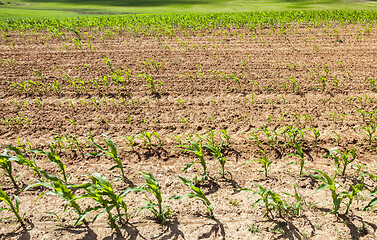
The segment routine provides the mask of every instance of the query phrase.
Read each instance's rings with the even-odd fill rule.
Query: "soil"
[[[316,168],[333,177],[336,168],[326,156],[334,147],[342,151],[356,149],[357,159],[347,167],[346,176],[337,176],[339,192],[361,181],[357,175],[361,172],[377,173],[376,140],[367,141],[362,128],[374,123],[377,95],[373,80],[377,77],[377,30],[374,26],[369,33],[360,25],[331,25],[313,27],[298,25],[288,30],[286,35],[278,29],[270,28],[260,29],[255,32],[242,29],[219,30],[208,32],[180,32],[174,37],[158,37],[106,30],[87,30],[82,33],[81,47],[73,33],[67,32],[60,36],[44,31],[6,32],[0,40],[0,145],[4,148],[8,145],[17,146],[21,149],[49,149],[49,144],[57,144],[60,137],[65,148],[56,150],[70,175],[69,183],[80,184],[90,181],[88,175],[97,172],[109,179],[118,192],[132,185],[141,186],[145,181],[140,172],[152,173],[160,183],[164,204],[170,206],[173,215],[161,226],[147,210],[137,213],[144,204],[142,193],[131,192],[125,197],[131,216],[129,222],[116,231],[111,229],[104,213],[92,224],[94,214],[88,216],[88,224],[74,228],[75,212],[62,213],[66,202],[57,196],[44,195],[37,200],[38,196],[48,189],[36,186],[20,193],[20,189],[38,181],[31,169],[13,163],[19,189],[15,188],[5,175],[0,178],[1,187],[9,195],[17,194],[20,199],[20,212],[25,215],[26,227],[21,227],[14,219],[0,223],[0,239],[281,239],[377,239],[377,211],[362,211],[372,198],[367,191],[361,192],[352,205],[349,214],[345,214],[346,205],[341,205],[338,215],[332,214],[332,198],[329,190],[314,191],[322,184],[311,176]],[[168,200],[173,195],[182,196],[190,191],[177,176],[192,178],[197,174],[201,178],[202,166],[197,163],[186,171],[182,171],[187,164],[197,159],[193,153],[180,151],[174,136],[184,139],[190,134],[199,134],[205,139],[211,129],[218,131],[225,129],[230,135],[230,145],[222,150],[226,159],[225,170],[231,173],[221,177],[219,164],[208,152],[204,155],[208,165],[208,178],[198,185],[205,193],[213,207],[214,217],[210,218],[203,203],[195,199]],[[283,193],[294,194],[294,186],[305,201],[300,214],[285,213],[281,217],[274,210],[272,219],[266,219],[264,204],[252,207],[260,195],[237,188],[257,189],[256,183],[278,194],[288,203],[295,203],[296,199]],[[287,165],[300,160],[291,146],[285,144],[282,133],[274,146],[256,129],[266,127],[281,133],[285,126],[297,127],[312,135],[311,127],[317,128],[321,134],[316,145],[311,135],[304,135],[303,145],[305,164],[303,174],[299,177],[299,165]],[[107,170],[115,163],[107,156],[92,157],[86,154],[97,150],[89,143],[90,132],[98,144],[104,145],[102,133],[107,134],[116,145],[127,176],[133,184],[119,180],[120,169]],[[152,146],[148,149],[139,138],[133,151],[123,136],[134,136],[145,131],[159,133],[161,145],[152,137]],[[53,175],[59,174],[58,168],[39,154],[35,159],[40,168]],[[256,161],[244,162],[262,157],[261,149],[272,162],[267,178],[262,171],[262,165]],[[116,85],[115,81],[107,87],[105,82],[114,79],[117,71],[123,76],[124,84]],[[80,150],[63,139],[75,135],[80,145]],[[376,189],[376,181],[365,175],[365,187]],[[94,204],[89,199],[77,200],[83,209]],[[154,93],[144,80],[149,76],[157,87]],[[253,130],[260,136],[261,144],[250,138]],[[0,212],[0,218],[13,216],[8,212]],[[363,119],[361,110],[371,113]],[[217,133],[215,142],[219,143],[221,134]],[[320,77],[327,79],[322,85]]]

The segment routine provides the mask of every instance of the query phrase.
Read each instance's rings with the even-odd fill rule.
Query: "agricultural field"
[[[370,11],[292,11],[294,12],[125,16],[28,20],[4,20],[0,25],[0,169],[0,239],[330,239],[377,239],[377,82],[377,13]]]
[[[199,0],[132,0],[67,0],[4,0],[0,2],[0,19],[29,18],[54,17],[52,18],[83,16],[88,16],[134,14],[151,14],[190,13],[220,13],[239,12],[262,11],[304,10],[334,10],[338,9],[347,10],[377,10],[377,0],[371,0],[289,0],[285,1],[277,0]]]

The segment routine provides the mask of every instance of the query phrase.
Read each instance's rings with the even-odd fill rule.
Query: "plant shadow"
[[[157,236],[152,238],[153,239],[159,239],[163,240],[172,239],[185,239],[185,237],[182,231],[178,228],[179,224],[178,220],[175,218],[174,218],[169,221],[168,220],[164,226],[162,226],[163,230],[161,234]]]
[[[31,238],[29,231],[35,228],[34,224],[30,221],[28,220],[24,220],[25,224],[25,226],[20,226],[15,230],[12,232],[4,234],[0,234],[0,239],[7,239],[16,238],[20,240],[30,240]]]
[[[220,185],[215,181],[216,180],[207,176],[207,180],[206,180],[202,183],[198,184],[198,187],[202,188],[206,190],[205,195],[210,195],[218,191],[220,187]]]
[[[290,221],[283,218],[282,221],[276,220],[270,220],[277,225],[273,228],[269,230],[273,232],[278,232],[281,234],[275,239],[300,239],[298,240],[304,239],[308,239],[311,237],[315,236],[315,231],[316,231],[314,226],[306,216],[301,216],[301,217],[304,221],[310,225],[311,229],[311,231],[310,236],[304,234],[300,232],[300,230]]]
[[[204,233],[197,238],[199,239],[210,239],[208,238],[215,239],[226,239],[225,229],[223,225],[219,220],[214,217],[213,216],[212,220],[215,221],[215,224],[205,224],[208,225],[212,225],[212,226],[209,232]],[[215,236],[212,236],[213,235]]]
[[[368,235],[368,230],[366,229],[366,225],[372,227],[373,231],[375,232],[377,229],[377,228],[376,224],[365,221],[360,217],[354,216],[355,219],[356,217],[358,221],[362,223],[362,226],[360,227],[356,227],[356,226],[349,217],[343,214],[339,214],[339,219],[343,220],[343,223],[349,228],[351,237],[353,239],[360,239],[360,238],[365,236]]]

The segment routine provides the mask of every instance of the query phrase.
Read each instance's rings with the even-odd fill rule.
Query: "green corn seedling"
[[[4,202],[10,207],[0,207],[0,212],[4,211],[8,211],[13,213],[18,222],[23,226],[25,225],[23,221],[23,219],[26,213],[25,213],[23,217],[20,216],[20,209],[19,211],[20,202],[19,197],[15,195],[13,196],[15,203],[14,205],[11,199],[4,191],[0,189],[0,203],[3,202]],[[10,219],[15,218],[13,217],[9,217],[1,219],[0,218],[0,222]]]
[[[305,134],[312,136],[314,140],[314,146],[317,146],[318,144],[318,140],[320,136],[321,135],[319,130],[317,128],[313,127],[308,129],[311,130],[313,134],[314,135],[311,135],[307,133]]]
[[[228,132],[224,129],[218,132],[222,134],[222,137],[221,136],[220,137],[222,142],[221,145],[223,145],[226,147],[228,147],[230,144],[230,136]],[[225,140],[225,145],[224,144],[222,140],[222,139],[223,136]]]
[[[183,177],[179,176],[178,176],[186,186],[190,187],[193,191],[188,193],[183,196],[174,196],[169,199],[181,199],[187,197],[191,198],[195,198],[201,201],[205,206],[210,218],[214,217],[213,208],[210,202],[203,191],[198,187],[194,185],[191,181]]]
[[[259,139],[259,137],[257,133],[252,130],[248,132],[251,136],[249,139],[250,140],[254,140],[256,141],[256,145],[259,146],[261,143]],[[255,130],[257,130],[256,128]]]
[[[113,166],[108,170],[114,170],[112,169],[118,168],[121,170],[122,178],[122,179],[127,180],[127,179],[124,173],[124,168],[121,160],[118,155],[118,151],[116,146],[112,141],[107,135],[103,133],[102,135],[106,138],[104,140],[106,144],[106,147],[108,148],[102,148],[101,146],[94,142],[93,138],[89,139],[90,143],[102,152],[98,153],[89,153],[90,156],[100,156],[104,154],[106,156],[111,158],[111,159],[117,164]]]
[[[68,181],[66,171],[65,173],[66,166],[61,160],[61,159],[56,153],[52,145],[50,143],[50,152],[48,152],[41,150],[37,149],[35,150],[31,150],[32,153],[38,154],[42,154],[47,156],[50,162],[55,164],[59,169],[63,178],[63,182],[68,185]]]
[[[305,201],[302,195],[298,194],[295,184],[294,187],[295,193],[293,194],[283,192],[284,194],[292,197],[296,199],[296,203],[291,205],[289,208],[289,209],[293,209],[293,213],[300,216],[301,215],[301,211],[303,207],[304,204],[305,206]]]
[[[369,212],[376,208],[377,208],[377,197],[374,198],[369,202],[367,206],[364,207],[363,211],[367,211],[368,210]],[[377,195],[377,188],[373,189],[375,190],[371,190],[369,196],[372,196]]]
[[[38,166],[34,159],[30,160],[17,148],[10,146],[5,146],[10,150],[11,150],[16,153],[16,156],[11,156],[10,159],[21,165],[29,166],[38,177],[40,180],[42,177]]]
[[[289,84],[290,83],[292,87],[292,92],[295,93],[299,92],[300,91],[300,87],[301,83],[297,81],[296,80],[294,76],[291,76],[289,80],[290,80]]]
[[[93,183],[87,183],[80,185],[75,185],[72,187],[79,189],[84,189],[87,193],[75,199],[89,198],[93,200],[97,205],[89,210],[94,211],[101,209],[99,213],[94,217],[93,222],[103,213],[106,212],[108,215],[108,223],[111,229],[119,229],[119,227],[127,223],[130,217],[127,206],[124,200],[125,195],[132,191],[136,190],[133,188],[128,188],[122,191],[118,194],[116,194],[114,189],[111,184],[102,174],[98,173],[93,173],[90,177]],[[111,212],[115,208],[115,213]]]
[[[159,134],[156,132],[150,132],[144,131],[135,137],[143,140],[143,143],[147,149],[151,149],[152,147],[152,138],[154,135],[158,142],[158,146],[161,147],[161,140]]]
[[[137,138],[137,134],[136,136],[134,135],[130,135],[132,136],[124,136],[124,141],[131,147],[132,151],[135,151],[135,139]]]
[[[319,77],[318,82],[321,83],[322,87],[322,91],[325,91],[327,84],[327,80],[326,76],[321,76],[318,72],[317,75]]]
[[[330,190],[332,199],[333,208],[334,209],[330,212],[335,214],[337,216],[343,199],[342,196],[344,194],[341,194],[337,193],[337,188],[338,184],[335,180],[337,173],[334,174],[333,178],[331,178],[326,174],[319,170],[311,169],[309,170],[311,170],[317,173],[318,174],[312,175],[314,174],[310,174],[313,178],[321,182],[324,182],[314,191],[316,192],[327,188],[328,189]]]
[[[229,171],[225,171],[226,158],[223,156],[222,152],[222,148],[221,144],[220,146],[209,145],[206,145],[202,147],[205,149],[215,157],[216,159],[215,163],[218,161],[220,163],[221,171],[221,177],[224,178],[225,178],[225,173],[228,173],[231,177],[232,179],[232,175]]]
[[[146,81],[147,83],[146,87],[150,89],[152,94],[157,94],[157,90],[156,85],[154,81],[150,75],[148,74],[139,74],[138,77],[144,77],[143,81]],[[166,91],[164,84],[163,85],[162,81],[157,81],[157,84],[163,88],[163,93],[167,92]]]
[[[277,134],[276,130],[269,130],[266,125],[265,127],[258,129],[264,136],[265,134],[265,136],[267,140],[266,142],[267,144],[268,145],[273,148],[274,147],[278,144],[278,141]]]
[[[206,161],[204,158],[202,143],[200,140],[198,143],[193,141],[194,140],[186,140],[187,144],[182,144],[177,147],[183,147],[183,151],[182,149],[181,152],[185,151],[194,153],[199,159],[199,161],[194,161],[187,164],[183,171],[185,171],[190,168],[193,164],[198,163],[199,163],[202,165],[203,169],[203,174],[201,182],[202,182],[206,179],[207,175],[207,166]]]
[[[227,76],[227,77],[236,82],[238,86],[238,89],[241,90],[242,90],[241,84],[239,78],[236,77],[234,73]]]
[[[344,176],[346,171],[347,166],[351,163],[355,161],[356,157],[356,148],[351,149],[353,150],[346,150],[342,153],[340,150],[336,149],[330,149],[330,154],[328,155],[326,155],[323,157],[332,158],[333,162],[337,169],[335,170],[338,172],[342,163],[343,167],[341,172],[341,175]]]
[[[349,184],[351,191],[343,191],[339,193],[340,198],[343,199],[348,199],[348,202],[344,203],[346,206],[345,216],[346,214],[347,216],[351,205],[352,204],[355,197],[362,191],[366,190],[364,182],[364,177],[362,177],[362,179],[361,183],[355,184],[357,185]]]
[[[284,203],[281,199],[279,195],[280,194],[275,193],[270,190],[265,188],[259,184],[255,183],[253,184],[259,188],[260,189],[256,190],[245,188],[240,188],[237,190],[244,191],[249,191],[254,193],[252,195],[258,194],[261,197],[253,204],[252,208],[256,207],[258,205],[263,202],[266,212],[263,216],[270,220],[273,218],[272,213],[277,212],[281,218],[285,208]]]
[[[206,139],[208,143],[210,146],[214,146],[216,145],[215,136],[215,131],[214,131],[211,129],[210,128],[208,134],[207,132],[208,136],[207,134]]]
[[[298,156],[300,160],[299,162],[292,162],[287,165],[298,164],[300,166],[300,170],[299,175],[301,177],[303,173],[304,165],[305,165],[304,152],[301,146],[301,143],[295,142],[296,143],[292,146],[295,148],[296,152],[294,153],[289,154],[287,157],[294,156]]]
[[[104,58],[103,62],[105,62],[108,66],[111,71],[113,70],[112,64],[110,60],[106,55],[102,54],[103,59]]]
[[[18,188],[15,177],[13,176],[13,172],[11,156],[8,155],[6,150],[4,150],[4,154],[2,155],[0,155],[0,168],[4,170],[5,172],[5,174],[4,175],[10,178],[13,185],[17,188]]]
[[[253,161],[261,163],[263,167],[263,171],[265,175],[265,177],[268,177],[268,174],[269,168],[272,163],[272,161],[267,158],[264,152],[264,150],[260,150],[260,151],[262,155],[262,157],[258,159],[256,159],[250,160],[244,163],[244,165],[252,161]]]
[[[44,182],[41,182],[30,185],[22,190],[25,191],[31,188],[37,186],[42,186],[51,190],[46,193],[42,193],[37,199],[37,200],[46,194],[49,195],[58,196],[67,202],[64,206],[64,210],[61,214],[67,211],[68,207],[72,208],[78,217],[74,225],[74,227],[78,226],[81,222],[85,222],[85,217],[94,209],[89,207],[86,211],[82,211],[80,207],[76,202],[77,196],[72,192],[71,188],[72,186],[64,183],[58,178],[52,175],[47,174],[45,171],[41,170],[41,172],[48,181]]]
[[[141,174],[142,174],[146,181],[147,182],[140,187],[135,190],[139,192],[143,191],[151,193],[155,196],[157,200],[157,204],[155,203],[145,194],[145,198],[144,198],[146,205],[140,209],[139,213],[144,210],[148,210],[152,212],[153,214],[162,225],[164,225],[167,219],[171,214],[171,210],[169,206],[162,207],[162,203],[163,199],[162,200],[161,190],[160,186],[156,178],[151,174],[142,172]]]
[[[288,145],[294,148],[296,144],[302,144],[300,143],[304,142],[304,134],[303,130],[298,128],[294,126],[293,127],[287,126],[285,126],[285,129],[281,128],[283,129],[281,133],[284,138],[284,146]]]
[[[373,142],[377,137],[375,134],[377,129],[377,123],[372,123],[360,128],[364,130],[364,131],[360,132],[365,135],[366,135],[367,138],[365,140],[370,144],[368,145],[372,145]]]

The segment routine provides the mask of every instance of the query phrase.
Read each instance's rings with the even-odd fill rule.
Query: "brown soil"
[[[131,212],[131,220],[118,231],[110,230],[104,213],[96,222],[73,228],[75,214],[68,212],[57,217],[63,210],[65,202],[56,196],[44,195],[36,202],[37,197],[46,190],[42,188],[32,188],[19,194],[6,176],[0,178],[2,189],[11,195],[15,193],[20,196],[20,213],[26,213],[26,228],[21,228],[13,219],[0,223],[0,239],[276,239],[281,238],[296,239],[377,239],[377,223],[376,210],[369,213],[362,210],[371,199],[366,190],[355,200],[347,216],[343,204],[339,216],[327,213],[333,209],[330,190],[314,191],[321,184],[309,175],[311,169],[318,169],[332,176],[335,168],[330,159],[322,157],[332,148],[343,150],[357,147],[357,160],[349,166],[345,177],[337,177],[338,182],[345,186],[361,179],[356,177],[356,163],[367,165],[362,169],[376,175],[376,139],[369,145],[360,129],[377,117],[364,120],[358,110],[373,111],[376,105],[377,95],[369,80],[377,77],[377,33],[375,27],[368,35],[360,25],[333,26],[316,27],[294,26],[285,37],[276,29],[265,29],[254,32],[237,29],[207,33],[183,33],[175,37],[149,37],[106,31],[89,31],[83,34],[82,49],[71,40],[74,36],[66,32],[64,37],[56,38],[45,32],[12,32],[4,34],[0,41],[0,145],[23,145],[29,150],[28,141],[33,148],[47,149],[54,136],[74,135],[80,143],[85,154],[94,150],[87,140],[91,131],[97,143],[103,143],[101,133],[105,133],[116,143],[128,177],[138,186],[146,182],[138,172],[150,172],[160,181],[165,205],[171,206],[173,214],[164,227],[158,224],[149,211],[137,212],[143,204],[143,193],[131,193],[125,197]],[[196,133],[205,136],[209,129],[218,130],[226,129],[230,136],[230,145],[224,153],[227,160],[225,167],[234,177],[220,178],[218,163],[206,153],[209,177],[201,186],[214,207],[214,218],[208,218],[204,205],[195,199],[167,200],[174,195],[184,195],[190,189],[182,184],[179,175],[191,178],[196,174],[201,175],[200,163],[185,172],[181,170],[195,158],[194,154],[179,152],[173,136],[184,138],[187,134]],[[292,147],[284,146],[281,134],[277,146],[270,147],[260,133],[261,143],[259,147],[248,132],[265,126],[273,130],[283,126],[295,126],[301,129],[315,126],[321,133],[317,147],[310,135],[305,135],[305,168],[303,176],[299,177],[297,165],[286,165],[299,158],[287,155],[294,152]],[[110,179],[119,191],[130,185],[116,180],[120,175],[119,169],[107,171],[114,163],[107,156],[91,157],[69,148],[58,153],[72,175],[71,183],[84,183],[90,179],[86,176],[98,171]],[[279,194],[289,202],[295,202],[294,198],[284,195],[283,192],[294,193],[294,185],[306,201],[300,216],[285,213],[281,218],[275,212],[272,221],[264,218],[263,204],[251,208],[259,196],[236,188],[256,188],[252,183],[257,183]],[[151,149],[146,149],[139,139],[133,152],[121,136],[133,136],[144,131],[157,131],[162,141],[161,148],[155,142]],[[130,77],[124,77],[128,92],[122,87],[100,85],[97,91],[91,79],[105,79],[118,69],[129,69]],[[26,186],[37,181],[31,170],[14,164],[14,173],[20,186]],[[261,157],[261,148],[273,163],[267,179],[259,170],[263,167],[257,162],[244,163],[249,160]],[[56,166],[41,158],[36,158],[40,168],[51,174],[58,174]],[[46,89],[38,82],[40,93],[31,85],[24,91],[9,82],[22,83],[28,80],[43,82]],[[149,74],[156,84],[157,93],[152,94],[141,74]],[[69,80],[85,81],[86,88],[75,89]],[[376,188],[376,181],[365,176],[365,184],[371,189]],[[317,74],[328,77],[324,90]],[[52,86],[57,80],[61,84],[59,93]],[[293,79],[301,84],[299,90],[291,85]],[[81,206],[89,206],[91,201],[82,199]],[[1,212],[0,217],[12,216],[7,212]],[[334,29],[340,31],[338,40]],[[237,83],[235,78],[239,78],[241,89]],[[157,84],[160,80],[166,89]],[[111,61],[111,67],[103,55]]]

